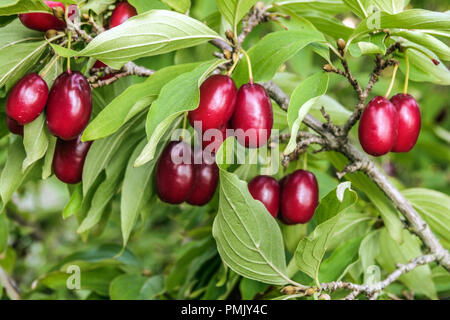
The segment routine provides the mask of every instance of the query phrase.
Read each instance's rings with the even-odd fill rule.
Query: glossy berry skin
[[[19,135],[23,137],[24,133],[24,127],[21,125],[16,121],[7,116],[6,117],[6,124],[8,128],[11,133]]]
[[[280,187],[278,182],[273,178],[269,176],[261,175],[252,179],[248,184],[248,188],[253,198],[262,202],[271,215],[275,218],[278,216],[279,209],[280,195]]]
[[[37,12],[34,13],[19,14],[19,18],[23,25],[30,29],[44,32],[51,29],[57,30],[61,30],[65,29],[66,25],[64,21],[59,19],[50,13],[41,13]],[[65,11],[65,6],[61,2],[49,1],[44,1],[46,5],[51,8],[60,7]]]
[[[221,127],[217,129],[208,129],[212,131],[209,131],[205,132],[202,137],[202,148],[207,152],[209,152],[213,154],[217,153],[218,150],[222,144],[226,139],[228,136],[227,134],[228,124],[226,124]],[[217,130],[219,131],[214,131]]]
[[[283,222],[287,224],[292,224],[307,223],[313,216],[318,204],[318,200],[319,190],[317,181],[313,173],[303,170],[297,170],[288,176],[286,180],[285,180],[281,189],[281,216]]]
[[[79,183],[82,179],[83,166],[88,152],[93,141],[85,142],[81,142],[81,134],[79,137],[73,140],[66,141],[64,140],[58,139],[56,145],[53,160],[53,169],[55,174],[59,180],[68,184],[74,184]]]
[[[208,203],[212,198],[216,190],[219,178],[219,170],[216,163],[208,164],[203,161],[201,164],[194,164],[194,181],[192,187],[191,192],[186,201],[188,203],[192,205],[202,206]]]
[[[119,3],[114,10],[112,14],[110,19],[109,28],[113,28],[123,23],[127,20],[133,16],[137,15],[137,12],[135,8],[128,3],[128,2],[124,1],[124,2]]]
[[[373,156],[380,156],[390,152],[395,144],[397,138],[398,116],[397,110],[392,103],[383,97],[379,96],[371,100],[363,112],[359,124],[358,133],[360,143],[365,152]]]
[[[395,107],[398,114],[398,133],[396,141],[391,151],[394,152],[408,152],[413,148],[417,141],[421,127],[421,113],[417,102],[410,94],[398,94],[389,99]]]
[[[58,77],[54,83],[50,92],[46,112],[48,128],[52,134],[64,140],[71,140],[76,138],[85,128],[90,118],[92,110],[92,101],[90,85],[82,74],[78,72],[73,72],[69,73],[65,72]]]
[[[257,84],[245,84],[239,89],[237,97],[236,108],[232,118],[232,126],[235,131],[236,138],[241,145],[250,148],[256,148],[265,145],[270,137],[273,124],[273,113],[270,99],[263,87]]]
[[[188,143],[172,141],[166,147],[163,151],[157,165],[156,172],[156,186],[158,195],[162,201],[173,204],[179,204],[185,201],[191,193],[194,182],[194,166],[192,156],[192,149]],[[185,162],[183,159],[189,160]]]
[[[212,128],[220,128],[227,124],[234,112],[236,103],[237,93],[237,89],[233,80],[229,77],[225,75],[213,75],[204,81],[200,87],[200,100],[198,108],[189,112],[188,116],[191,125],[194,126],[196,121],[201,122],[203,132]]]
[[[48,97],[48,87],[45,81],[36,73],[31,73],[22,78],[13,88],[9,94],[6,104],[6,114],[11,118],[15,120],[22,125],[29,123],[36,119],[44,109],[46,105]]]

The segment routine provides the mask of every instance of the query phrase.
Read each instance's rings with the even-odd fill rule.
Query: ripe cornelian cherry
[[[57,139],[53,160],[53,170],[58,179],[69,184],[75,184],[81,181],[84,163],[88,152],[93,141],[85,142],[81,142],[81,135],[76,138],[76,139],[67,141],[59,139]]]
[[[156,186],[158,195],[162,201],[173,204],[178,204],[184,202],[188,198],[191,193],[194,180],[194,168],[192,150],[190,146],[185,142],[172,141],[164,149],[158,161],[156,171]]]
[[[213,75],[204,81],[200,87],[200,100],[198,108],[189,112],[189,120],[192,126],[195,126],[195,122],[200,122],[203,132],[209,129],[216,128],[220,128],[227,124],[233,114],[235,108],[237,93],[237,89],[233,80],[229,77],[225,75]]]
[[[390,152],[395,144],[397,138],[398,116],[397,110],[392,103],[383,97],[378,96],[371,100],[363,112],[359,124],[358,133],[360,143],[365,152],[373,156],[380,156]]]
[[[194,164],[194,181],[192,187],[191,192],[186,201],[188,203],[192,205],[202,206],[209,202],[212,198],[216,190],[219,178],[219,170],[215,161],[209,164],[204,161],[199,164]]]
[[[202,137],[202,147],[205,151],[210,153],[213,154],[217,153],[217,152],[221,145],[226,139],[228,137],[227,132],[228,127],[229,129],[229,124],[226,124],[221,127],[216,129],[209,129],[209,131],[205,132]]]
[[[92,101],[90,85],[85,77],[79,72],[65,72],[56,79],[51,89],[48,100],[46,116],[47,116],[47,124],[49,129],[52,134],[64,140],[71,140],[76,138],[85,128],[90,118],[92,110]]]
[[[22,136],[24,135],[24,127],[21,125],[16,121],[7,116],[6,117],[6,124],[8,128],[11,133],[16,134]]]
[[[65,29],[66,25],[64,21],[59,19],[51,13],[41,13],[37,12],[35,13],[31,13],[19,14],[19,18],[23,25],[31,29],[44,32],[51,29],[57,30],[61,30]],[[53,9],[53,8],[57,7],[61,7],[65,12],[65,7],[63,3],[59,2],[51,1],[44,1],[46,5]]]
[[[281,218],[284,223],[289,224],[307,223],[313,216],[318,204],[318,200],[319,190],[317,181],[313,173],[303,170],[297,170],[288,176],[283,183],[281,190]]]
[[[279,209],[280,191],[280,187],[278,182],[272,177],[264,175],[260,175],[252,179],[248,184],[248,188],[253,198],[262,202],[271,215],[275,218],[278,216]]]
[[[419,106],[416,100],[410,94],[397,94],[390,99],[391,102],[395,107],[398,113],[398,133],[396,141],[391,151],[394,152],[408,152],[415,146],[420,132],[421,124],[421,114]]]
[[[137,10],[126,1],[123,2],[119,3],[114,10],[112,14],[110,19],[109,28],[113,28],[123,23],[127,20],[133,16],[137,15]]]
[[[239,90],[237,96],[236,108],[231,121],[232,122],[232,126],[235,131],[236,138],[240,144],[248,148],[257,148],[266,144],[270,136],[273,124],[273,112],[270,99],[265,90],[261,85],[250,83],[242,86]]]
[[[36,73],[31,73],[22,78],[13,88],[9,94],[6,104],[6,114],[11,118],[17,121],[18,123],[23,125],[31,122],[38,117],[40,113],[44,110],[48,97],[48,87],[45,81]]]

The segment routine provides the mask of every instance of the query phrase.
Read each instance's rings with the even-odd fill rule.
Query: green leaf
[[[149,278],[144,277],[140,275],[129,274],[125,274],[120,276],[116,278],[111,282],[110,289],[110,296],[111,300],[149,300],[153,299],[164,291],[164,277],[160,275]]]
[[[369,6],[371,5],[373,0],[343,0],[343,1],[352,11],[354,13],[358,16],[362,18],[366,18],[371,12],[368,11]]]
[[[429,30],[446,31],[450,31],[450,14],[430,11],[421,9],[411,9],[395,14],[391,14],[383,12],[377,12],[364,19],[353,32],[348,44],[353,40],[372,31],[388,28],[411,29],[418,29]]]
[[[297,135],[301,124],[304,118],[308,113],[315,102],[317,102],[318,98],[326,93],[328,86],[329,77],[327,73],[323,72],[319,72],[304,80],[299,84],[292,94],[289,105],[287,117],[291,135],[289,142],[284,151],[284,154],[289,154],[293,152],[297,143]]]
[[[43,34],[40,32],[26,28],[20,21],[19,19],[15,19],[15,20],[0,29],[2,36],[0,39],[0,50],[6,47],[10,47],[20,43],[25,42],[34,41],[43,39]]]
[[[32,12],[51,12],[48,6],[47,6],[40,0],[2,0],[2,3],[0,5],[0,16],[6,16],[23,13]]]
[[[402,242],[402,233],[403,227],[397,212],[393,206],[392,203],[373,181],[364,174],[357,171],[356,173],[348,174],[344,177],[348,180],[351,181],[352,185],[359,190],[365,193],[370,200],[378,210],[388,231],[393,239],[400,243]],[[343,155],[335,152],[328,152],[327,157],[336,169],[340,171],[344,168],[348,161]]]
[[[0,177],[0,195],[3,203],[3,207],[0,211],[1,212],[4,208],[11,198],[12,194],[19,188],[25,179],[27,175],[32,169],[33,165],[29,166],[25,172],[22,172],[22,164],[26,156],[22,141],[20,137],[11,138],[11,142],[8,151],[8,155],[6,163]]]
[[[116,2],[116,0],[89,0],[86,4],[82,6],[80,10],[82,14],[83,13],[87,13],[91,10],[96,14],[98,15],[107,10],[108,7]]]
[[[93,39],[88,46],[79,52],[71,50],[65,49],[59,46],[52,46],[58,54],[65,57],[78,56],[86,56],[93,57],[116,69],[120,69],[125,63],[142,57],[154,56],[184,48],[195,46],[215,38],[219,38],[216,32],[210,29],[202,23],[185,15],[171,11],[161,10],[153,10],[131,18],[122,24],[112,29],[102,33]]]
[[[231,25],[234,29],[232,30],[236,30],[238,24],[244,16],[248,13],[251,8],[258,0],[216,0],[217,6],[220,12]]]
[[[403,11],[404,7],[406,6],[409,1],[410,0],[371,0],[376,7],[381,11],[383,11],[387,12],[391,14],[395,14]]]
[[[402,190],[403,194],[406,198],[420,214],[430,227],[434,233],[446,242],[447,248],[450,243],[450,198],[448,195],[432,190],[420,188],[415,188],[411,189]]]
[[[181,13],[187,13],[189,10],[191,6],[191,1],[189,0],[162,0],[162,2],[166,4],[173,9]]]
[[[9,231],[8,224],[8,220],[5,212],[0,212],[0,255],[6,250],[8,243],[8,237]]]
[[[293,0],[289,1],[285,1],[277,2],[275,5],[288,8],[294,12],[298,14],[302,14],[306,11],[327,13],[330,14],[335,14],[347,11],[348,9],[341,0]]]
[[[134,166],[138,167],[153,159],[159,141],[175,119],[185,112],[197,108],[199,104],[199,88],[201,84],[210,73],[226,61],[224,60],[212,60],[202,64],[190,72],[184,73],[166,84],[161,90],[159,97],[152,105],[148,114],[146,125],[147,136],[149,140],[142,152],[136,160]]]
[[[377,33],[379,34],[372,35],[363,41],[359,41],[356,43],[352,43],[349,47],[349,51],[352,56],[356,57],[360,57],[361,55],[374,54],[385,54],[386,50],[385,41],[386,37],[386,33]]]
[[[396,264],[401,263],[406,263],[422,254],[421,249],[421,243],[418,238],[410,234],[407,230],[403,230],[403,243],[400,245],[390,237],[389,233],[383,228],[380,233],[380,252],[377,258],[377,260],[383,268],[388,272],[393,272],[396,268]],[[412,291],[424,294],[432,299],[437,299],[436,290],[435,286],[433,282],[430,267],[427,265],[423,265],[401,276],[399,280]]]
[[[43,41],[38,42],[21,43],[11,46],[3,47],[0,51],[0,89],[4,87],[4,91],[8,92],[16,82],[24,76],[30,68],[36,64],[47,46],[47,42]]]
[[[223,262],[235,272],[247,278],[270,284],[281,285],[291,282],[286,273],[286,264],[282,236],[278,225],[261,202],[253,199],[247,187],[247,183],[239,179],[235,174],[227,172],[222,164],[219,164],[220,172],[219,201],[219,209],[213,225],[213,235],[216,241],[218,250]],[[217,159],[223,159],[223,144],[217,153]],[[227,138],[228,142],[235,138]]]
[[[96,140],[105,137],[114,133],[122,126],[133,117],[146,108],[157,98],[163,86],[181,74],[187,72],[192,71],[198,64],[191,64],[177,65],[164,68],[158,71],[142,83],[136,84],[129,87],[106,106],[88,126],[83,133],[82,140],[87,141]]]
[[[102,171],[116,154],[116,152],[131,130],[133,130],[135,125],[140,122],[141,118],[136,117],[131,121],[130,121],[118,132],[106,138],[94,142],[91,147],[87,155],[83,170],[82,178],[83,184],[83,195],[85,196],[95,181]]]
[[[311,13],[305,12],[302,16],[308,20],[321,32],[335,39],[343,38],[344,39],[348,39],[352,33],[354,29],[346,26],[342,22],[342,21],[332,16],[327,15],[315,12]]]
[[[284,31],[274,32],[267,35],[248,51],[252,66],[254,81],[258,82],[271,80],[283,63],[291,58],[307,45],[316,42],[324,41],[322,37],[317,31],[309,29],[305,29],[302,31]],[[238,86],[248,82],[249,77],[247,60],[244,56],[240,61],[236,69],[233,74],[233,78]]]
[[[368,283],[373,275],[371,271],[373,270],[372,268],[377,263],[375,262],[376,258],[379,254],[380,248],[379,244],[379,240],[380,230],[374,230],[368,234],[363,240],[359,249],[359,255],[363,273],[364,273],[364,283],[368,284]]]
[[[357,199],[356,192],[350,189],[350,182],[344,182],[339,185],[320,201],[318,208],[316,210],[315,215],[317,222],[317,226],[313,232],[307,237],[301,240],[295,253],[295,259],[298,268],[312,278],[319,284],[319,270],[322,260],[335,231],[337,223],[341,217],[341,213],[356,203]]]
[[[319,119],[323,116],[320,110],[323,106],[326,111],[330,116],[330,117],[334,123],[339,125],[345,123],[348,119],[351,114],[352,113],[343,106],[336,100],[327,95],[324,95],[319,97],[313,105],[309,113]]]
[[[421,82],[429,82],[445,86],[450,85],[450,72],[447,68],[444,63],[440,63],[439,65],[435,65],[432,61],[429,55],[428,56],[414,49],[408,49],[407,53],[409,58],[410,68],[410,80]],[[404,74],[406,71],[406,63],[404,57],[400,59],[400,69]]]
[[[63,211],[62,216],[63,214],[63,219],[66,219],[75,214],[79,211],[81,210],[83,201],[83,193],[82,186],[81,184],[77,184],[74,189],[69,201],[66,205]]]
[[[90,204],[87,214],[77,230],[78,233],[83,233],[89,230],[99,223],[107,205],[116,193],[123,176],[123,172],[130,154],[135,146],[136,142],[140,138],[141,134],[135,134],[134,136],[128,137],[116,151],[115,155],[105,168],[106,178],[97,189]]]
[[[49,143],[47,133],[47,129],[44,112],[42,113],[35,120],[28,124],[24,126],[24,137],[23,142],[26,153],[26,157],[23,162],[22,167],[23,172],[31,165],[43,157],[46,153]]]
[[[432,36],[422,32],[410,30],[391,30],[390,35],[403,38],[420,45],[425,47],[433,52],[442,60],[446,61],[450,61],[450,48],[443,42]]]
[[[358,259],[359,254],[358,250],[360,246],[362,240],[361,236],[343,243],[333,251],[332,255],[328,258],[320,265],[319,272],[319,278],[321,282],[325,282],[338,281],[344,276],[348,269],[350,265]]]
[[[48,144],[47,151],[45,155],[44,162],[42,170],[42,179],[44,180],[51,176],[52,172],[52,166],[53,160],[56,144],[57,138],[52,135],[50,135],[46,138],[48,138]]]

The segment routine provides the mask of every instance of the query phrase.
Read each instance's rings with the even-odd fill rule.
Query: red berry
[[[415,99],[411,95],[405,94],[398,94],[389,99],[395,107],[398,113],[398,133],[396,141],[392,149],[393,152],[408,152],[413,148],[417,141],[420,132],[421,124],[421,116],[420,109]]]
[[[46,114],[48,127],[51,133],[64,140],[71,140],[76,138],[85,128],[90,118],[92,110],[92,103],[91,90],[86,78],[80,72],[73,72],[69,73],[65,72],[58,77],[54,83],[50,92],[48,101]]]
[[[24,135],[24,127],[21,125],[16,121],[7,116],[6,117],[6,124],[8,128],[11,133],[16,134],[22,136]]]
[[[81,142],[81,135],[74,140],[64,141],[66,140],[57,139],[53,160],[53,170],[58,179],[69,184],[75,184],[81,181],[84,163],[88,152],[93,141],[85,142]]]
[[[396,109],[392,103],[383,97],[379,96],[371,100],[363,112],[359,124],[358,132],[360,143],[365,152],[373,156],[381,156],[391,151],[397,138],[398,116]]]
[[[93,68],[94,68],[98,69],[107,67],[108,66],[99,60],[97,60],[93,66]]]
[[[239,143],[249,148],[256,148],[265,145],[270,137],[271,131],[273,124],[273,113],[270,99],[263,87],[257,84],[245,84],[239,89],[237,97],[236,108],[232,118],[232,126],[235,131],[236,137]]]
[[[192,126],[195,126],[195,122],[201,122],[203,132],[209,129],[216,128],[220,128],[227,124],[231,117],[235,108],[237,89],[234,82],[230,77],[223,75],[213,75],[204,81],[200,87],[200,100],[198,108],[189,112],[189,120]]]
[[[212,154],[218,153],[217,152],[221,145],[226,139],[228,136],[227,134],[228,124],[226,124],[221,127],[217,129],[207,129],[209,130],[202,134],[202,146],[206,153],[207,152],[208,152]]]
[[[219,170],[215,162],[209,164],[204,161],[201,162],[203,163],[194,165],[194,181],[192,187],[191,192],[186,201],[188,203],[192,205],[202,206],[209,202],[212,198],[216,190],[219,178]]]
[[[271,215],[275,218],[278,216],[280,195],[280,187],[277,181],[273,178],[269,176],[261,175],[252,179],[248,184],[248,188],[253,198],[262,202]]]
[[[184,202],[190,195],[194,181],[194,169],[192,151],[191,146],[181,140],[181,142],[171,141],[163,151],[157,165],[156,172],[156,186],[158,195],[162,201],[173,204],[178,204]]]
[[[112,14],[110,19],[109,28],[113,28],[123,23],[127,20],[133,16],[137,15],[137,10],[126,1],[123,2],[119,3],[114,10]]]
[[[6,104],[6,112],[9,117],[17,121],[18,123],[23,125],[31,122],[38,117],[40,113],[44,110],[48,97],[48,87],[45,81],[36,73],[31,73],[22,78],[13,88],[9,94]]]
[[[281,192],[281,213],[282,221],[287,224],[307,223],[313,216],[318,204],[318,196],[319,192],[318,188],[318,184],[314,174],[308,171],[298,170],[289,175],[283,184]]]
[[[37,12],[34,13],[19,14],[19,18],[23,25],[31,29],[44,32],[51,29],[57,30],[61,30],[65,29],[66,25],[64,21],[59,19],[51,13],[41,13]],[[51,8],[60,7],[65,11],[65,7],[63,3],[59,2],[51,1],[44,1],[46,5]]]

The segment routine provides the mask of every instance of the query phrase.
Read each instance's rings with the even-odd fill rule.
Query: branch
[[[111,84],[119,79],[127,76],[134,75],[142,77],[148,77],[155,73],[155,71],[146,68],[141,66],[137,66],[134,62],[128,62],[119,70],[115,70],[109,67],[104,68],[103,72],[98,72],[93,76],[91,76],[88,80],[93,88],[97,88]],[[108,75],[111,75],[111,74],[115,75],[107,79],[102,80],[98,78]],[[97,70],[93,70],[94,72]]]
[[[5,289],[8,296],[11,300],[19,300],[21,299],[20,294],[18,290],[15,285],[14,280],[10,278],[4,269],[0,266],[0,282]]]
[[[450,272],[450,254],[440,243],[427,224],[402,194],[390,181],[385,175],[380,168],[377,167],[374,162],[358,149],[347,141],[346,137],[337,137],[330,131],[326,129],[321,121],[308,114],[303,121],[306,125],[321,135],[326,145],[330,150],[334,150],[343,154],[349,159],[351,163],[359,163],[359,168],[349,167],[347,171],[351,171],[358,169],[365,173],[386,195],[392,202],[397,209],[399,210],[409,223],[413,232],[419,236],[419,237],[428,248],[432,254],[436,254],[436,260],[446,269]],[[282,109],[287,110],[289,105],[289,98],[274,82],[267,82],[262,84],[265,88],[270,96]]]

